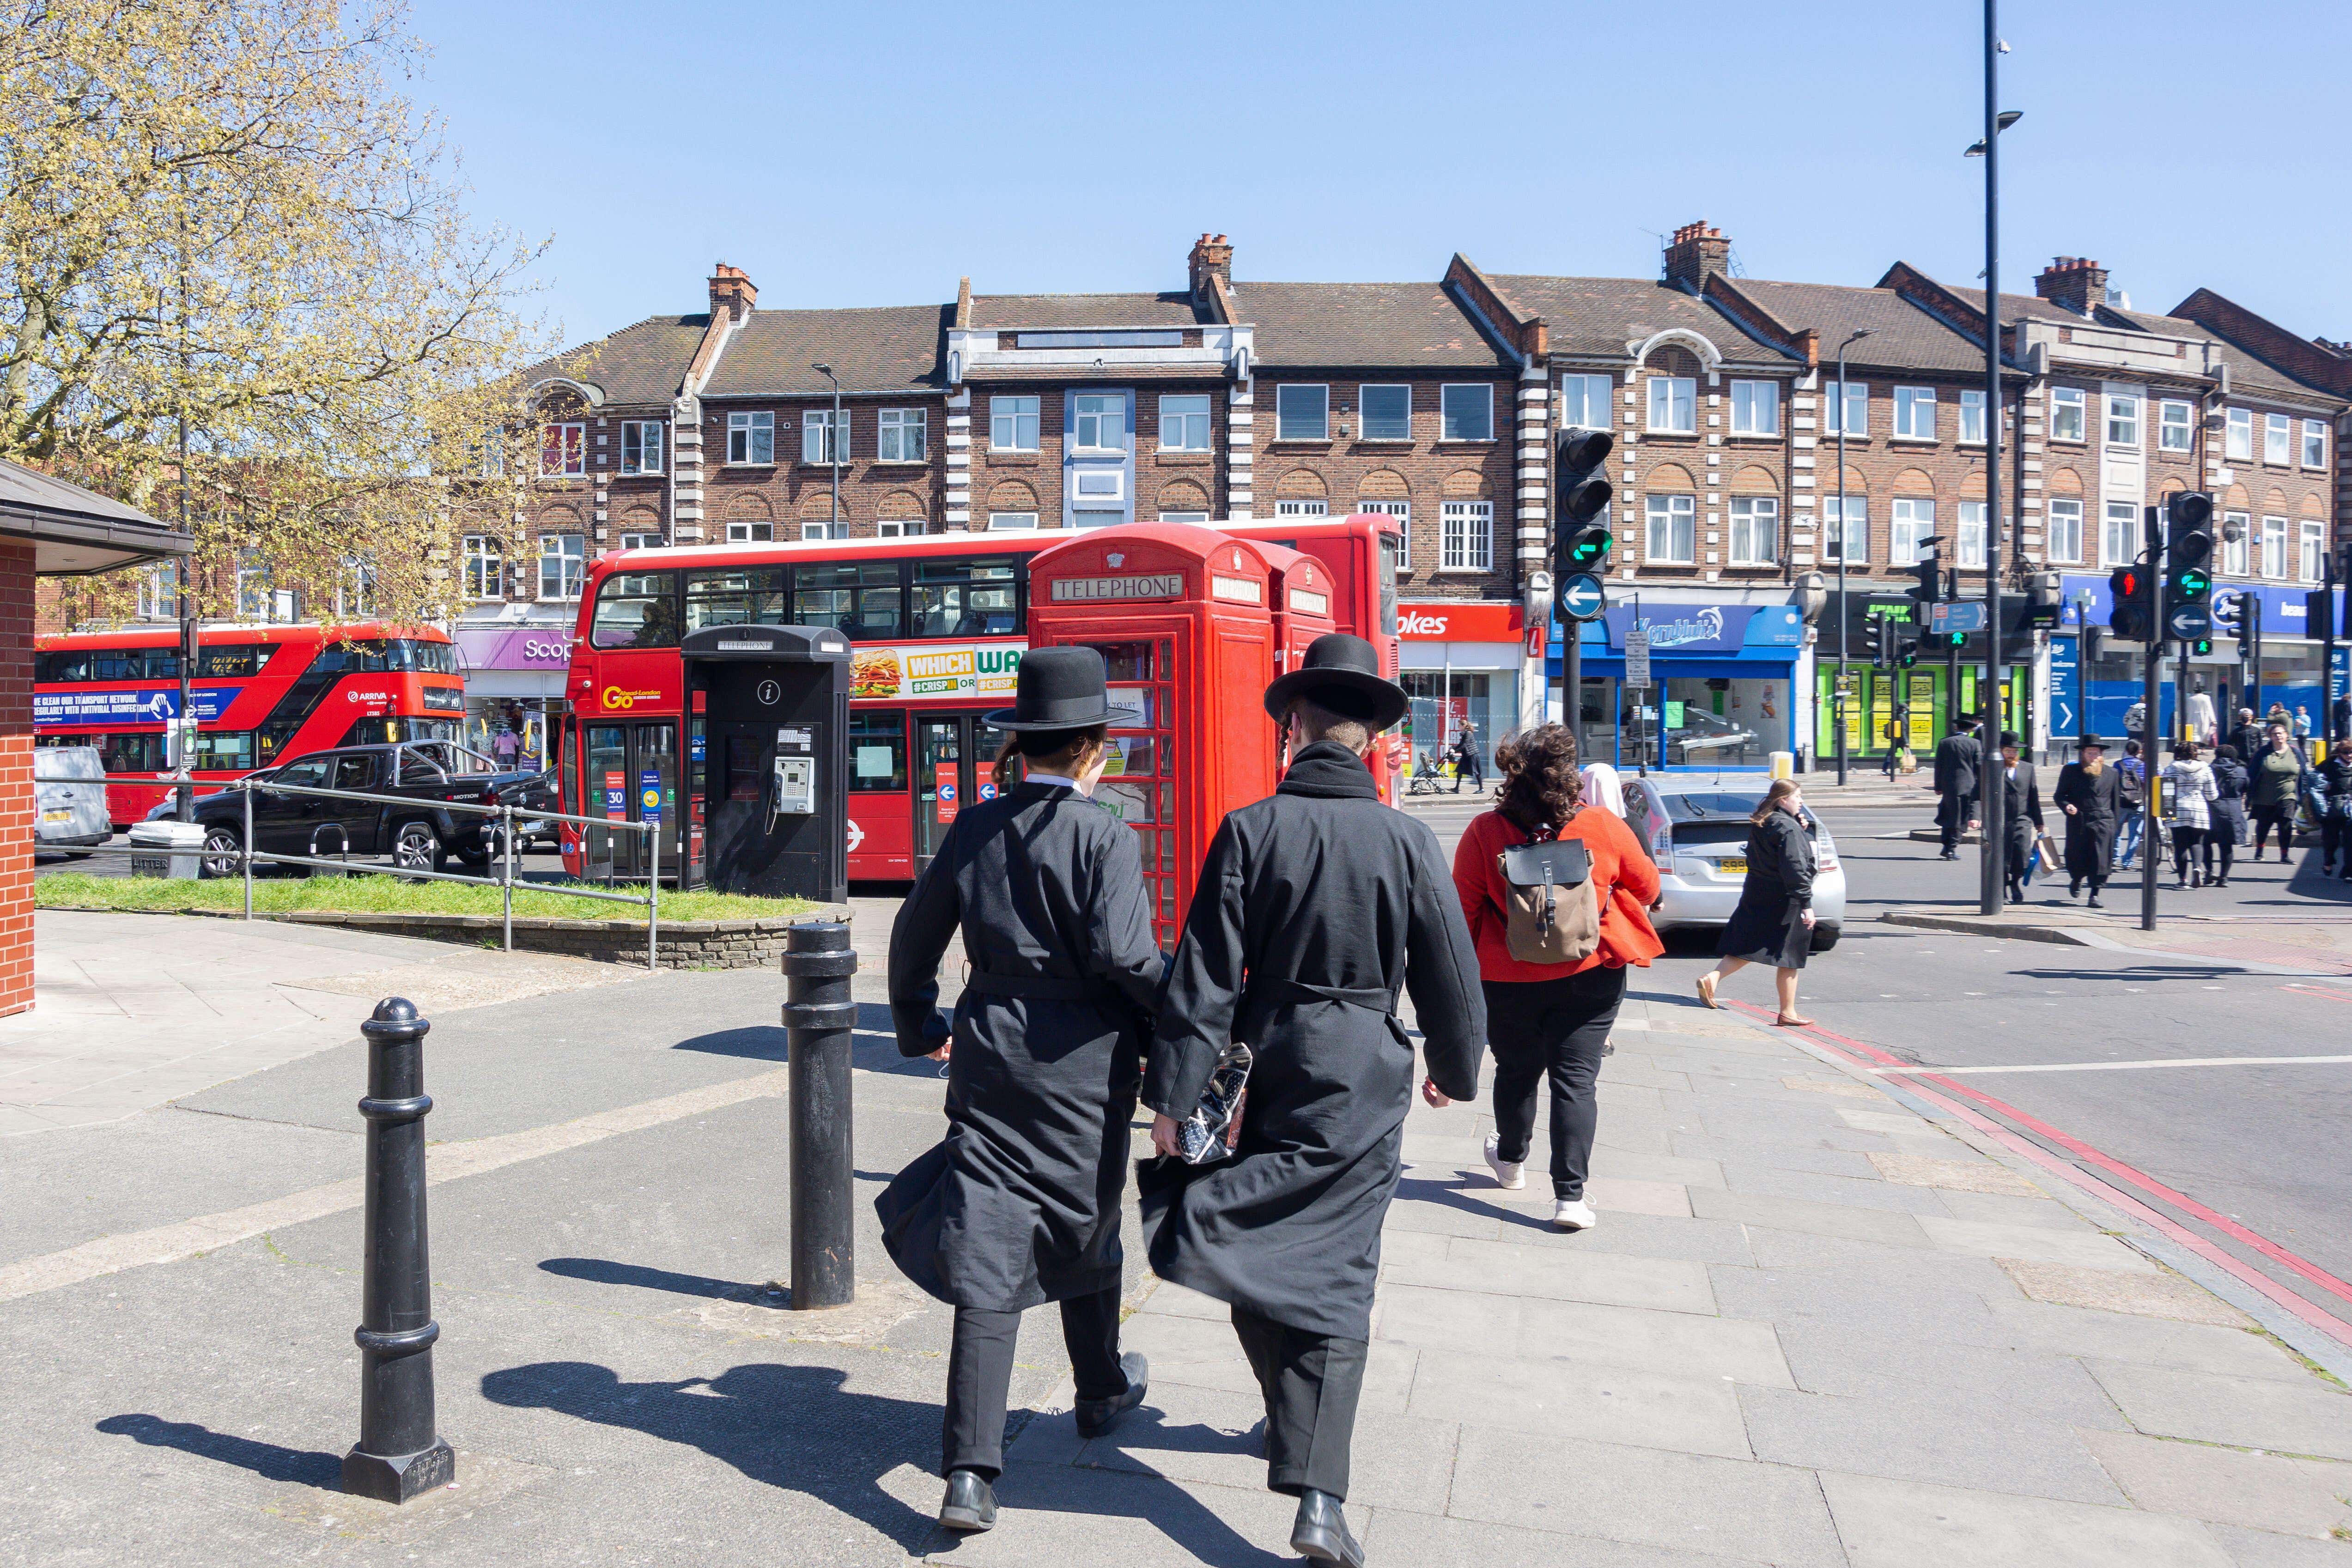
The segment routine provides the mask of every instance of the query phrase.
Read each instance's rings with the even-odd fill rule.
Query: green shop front
[[[1979,712],[1984,677],[1985,638],[1973,634],[1956,650],[1924,633],[1925,607],[1904,599],[1857,601],[1850,611],[1844,655],[1844,703],[1838,703],[1840,657],[1832,605],[1813,651],[1813,746],[1816,769],[1831,766],[1837,752],[1837,714],[1843,710],[1848,758],[1882,760],[1897,747],[1926,755],[1949,732],[1955,712]],[[2033,673],[2030,660],[2020,660],[2007,668],[2001,728],[2029,730]],[[1906,647],[1916,649],[1911,667],[1880,668],[1874,663],[1871,633],[1875,620],[1894,658]],[[1956,672],[1958,698],[1957,710],[1952,700]],[[2013,630],[2010,646],[2019,646]]]

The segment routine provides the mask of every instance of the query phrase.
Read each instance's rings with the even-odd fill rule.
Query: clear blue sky
[[[1959,155],[1980,124],[1979,9],[1966,3],[1534,4],[1249,3],[644,5],[417,0],[412,24],[434,53],[411,91],[446,116],[480,215],[551,239],[545,308],[572,342],[660,311],[698,310],[713,259],[746,268],[767,305],[856,305],[943,300],[965,272],[982,293],[1181,288],[1188,244],[1204,228],[1231,235],[1240,279],[1433,279],[1458,248],[1490,271],[1654,276],[1660,233],[1701,216],[1726,229],[1748,276],[1867,284],[1897,258],[1963,284],[1982,267],[1981,165]],[[2004,139],[2003,284],[2020,292],[2053,253],[2096,257],[2139,309],[2164,310],[2207,285],[2305,335],[2352,336],[2352,212],[2333,71],[2352,53],[2352,6],[2305,0],[2216,9],[2179,0],[2010,0],[2002,100],[2026,116]]]

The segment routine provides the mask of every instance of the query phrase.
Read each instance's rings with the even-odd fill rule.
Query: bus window
[[[709,626],[745,625],[780,625],[785,623],[785,569],[781,566],[688,571],[685,576],[686,627],[689,633]]]
[[[199,648],[198,678],[226,678],[247,677],[257,674],[269,650],[261,644],[205,646]]]
[[[906,717],[901,710],[852,712],[849,722],[848,742],[850,788],[853,792],[903,792],[908,788]]]
[[[91,745],[100,751],[102,767],[109,774],[166,772],[164,734],[152,732],[58,737],[56,743]]]
[[[1400,535],[1380,531],[1376,533],[1380,562],[1380,635],[1389,637],[1398,637],[1398,558],[1402,546]]]
[[[598,592],[590,640],[594,647],[613,649],[673,647],[678,645],[677,615],[674,598],[677,589],[677,573],[671,572],[614,574],[604,579]]]
[[[255,768],[255,734],[250,731],[200,731],[196,738],[193,765],[194,770],[247,772]]]
[[[901,635],[899,569],[896,562],[877,563],[803,566],[797,570],[793,585],[793,623],[803,626],[831,626],[855,638],[885,639]]]
[[[382,663],[377,668],[390,670],[453,675],[461,674],[456,648],[452,644],[415,639],[394,639],[385,643],[362,645],[381,651]]]
[[[1002,560],[918,560],[915,563],[909,635],[917,637],[1017,636],[1021,628],[1018,612],[1018,566]]]

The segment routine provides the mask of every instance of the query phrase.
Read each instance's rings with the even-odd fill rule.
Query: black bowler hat
[[[1299,668],[1276,679],[1265,692],[1265,710],[1278,721],[1286,720],[1292,702],[1303,697],[1340,716],[1366,722],[1376,731],[1384,731],[1401,720],[1410,709],[1410,700],[1402,687],[1381,677],[1378,653],[1369,641],[1349,634],[1334,633],[1318,637],[1307,647]]]
[[[1099,725],[1131,726],[1140,722],[1139,711],[1109,707],[1105,663],[1100,653],[1092,647],[1072,646],[1034,649],[1024,654],[1018,668],[1015,707],[989,713],[985,721],[999,729],[1016,732],[1078,729]]]
[[[2084,749],[2095,747],[2104,750],[2107,748],[2107,742],[2100,736],[2095,733],[2089,733],[2079,737],[2077,744],[2078,752]]]

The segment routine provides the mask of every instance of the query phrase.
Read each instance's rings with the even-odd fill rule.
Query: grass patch
[[[256,914],[324,912],[500,915],[502,905],[499,888],[370,875],[347,878],[257,878],[252,886]],[[203,880],[106,877],[61,872],[35,879],[36,906],[174,912],[188,910],[242,912],[244,895],[242,879]],[[818,906],[801,900],[762,898],[701,890],[662,890],[659,911],[664,921],[774,918],[808,912]],[[565,894],[561,884],[517,885],[513,895],[516,916],[643,921],[642,907]],[[643,884],[614,884],[612,890],[643,894]]]

